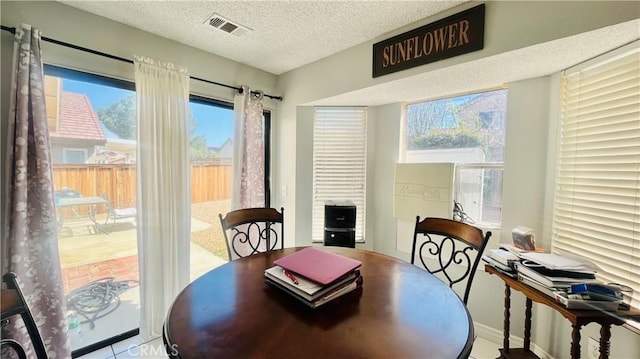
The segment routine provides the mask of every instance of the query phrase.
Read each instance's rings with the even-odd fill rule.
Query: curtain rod
[[[47,37],[41,36],[41,40],[48,42],[70,48],[81,51],[87,52],[93,54],[128,63],[133,64],[133,60],[113,55],[99,51],[91,49],[68,43]],[[208,80],[192,76],[189,78],[196,80],[236,90],[242,93],[242,88],[230,85]],[[4,25],[0,25],[2,30],[15,34],[17,28],[13,27],[8,27]],[[263,94],[264,96],[278,101],[282,101],[282,96],[276,96],[267,94]],[[258,94],[261,92],[255,91],[251,91],[252,94]]]

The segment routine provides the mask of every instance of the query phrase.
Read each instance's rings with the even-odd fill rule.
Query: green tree
[[[197,136],[192,136],[190,142],[190,155],[191,161],[204,161],[212,159],[217,158],[217,153],[210,151],[207,145],[205,136],[201,135]]]
[[[467,113],[463,121],[460,111],[460,105],[451,99],[438,100],[414,104],[407,106],[406,122],[407,126],[407,149],[416,150],[485,147],[486,143],[480,130],[480,117]]]
[[[137,123],[136,116],[136,99],[135,94],[124,98],[121,100],[106,107],[100,108],[97,111],[97,115],[106,128],[116,134],[119,138],[124,139],[135,140],[136,138]]]
[[[409,143],[415,138],[424,136],[436,129],[443,129],[455,127],[457,122],[457,109],[453,102],[448,99],[433,101],[414,104],[407,106],[407,112],[406,119],[407,127],[406,132]]]
[[[433,131],[426,135],[414,138],[413,142],[411,144],[417,149],[441,149],[464,148],[473,148],[480,147],[484,149],[485,145],[481,134],[480,132],[461,128],[455,128],[457,129],[442,131]]]
[[[136,95],[134,94],[108,106],[97,110],[97,115],[106,128],[116,134],[119,138],[124,139],[135,140],[137,131]],[[218,157],[216,153],[209,150],[207,145],[205,136],[202,135],[196,136],[197,122],[190,110],[188,115],[190,139],[190,154],[192,161],[204,161]]]

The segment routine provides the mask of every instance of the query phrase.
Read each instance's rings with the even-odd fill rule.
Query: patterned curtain
[[[54,203],[51,158],[43,82],[43,69],[40,44],[40,31],[24,23],[16,32],[13,61],[14,65],[8,123],[7,176],[6,188],[7,192],[6,211],[8,215],[2,238],[2,272],[15,271],[50,357],[55,358],[70,358],[70,346],[66,326],[66,307],[63,290],[57,238],[57,226]],[[7,335],[15,338],[22,343],[28,343],[26,330],[21,321],[12,321],[6,328]],[[29,358],[35,357],[32,348],[27,348]]]
[[[250,87],[242,86],[242,91],[237,92],[234,103],[235,122],[234,135],[233,171],[232,197],[231,206],[232,210],[255,207],[265,207],[265,192],[264,181],[265,169],[264,146],[263,113],[263,94],[259,92],[251,93]]]
[[[240,91],[236,94],[234,104],[234,146],[232,170],[232,193],[231,210],[256,207],[265,207],[265,193],[264,180],[265,170],[263,116],[263,94],[258,91],[251,93],[249,86],[242,86]],[[255,250],[249,242],[239,243],[234,249],[242,256],[250,255]],[[258,252],[266,251],[266,242],[262,241],[258,246]],[[239,230],[246,233],[249,229],[247,225],[238,227]],[[253,233],[260,232],[263,228],[259,227]],[[235,259],[235,253],[232,253],[230,260]]]
[[[168,309],[177,295],[189,282],[189,253],[191,213],[189,146],[189,76],[186,69],[147,58],[136,56],[134,62],[138,117],[137,189],[138,223],[137,227],[140,273],[141,307],[140,335],[147,340],[161,335],[163,322]]]

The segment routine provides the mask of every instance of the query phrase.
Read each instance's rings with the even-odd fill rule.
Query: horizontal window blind
[[[601,267],[598,276],[602,281],[623,284],[633,289],[631,305],[640,308],[640,58],[639,45],[636,43],[615,55],[609,55],[606,60],[597,59],[595,64],[573,71],[568,70],[562,78],[560,147],[557,165],[553,228],[553,247],[555,252],[569,252],[587,258]]]
[[[365,213],[366,177],[366,131],[367,109],[362,107],[341,107],[337,108],[317,107],[314,112],[313,143],[313,186],[312,241],[323,241],[324,235],[324,209],[325,201],[352,201],[356,206],[356,241],[363,241]]]

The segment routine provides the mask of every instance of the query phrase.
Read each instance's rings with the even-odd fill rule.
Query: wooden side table
[[[625,318],[640,317],[640,311],[636,310],[625,311],[621,310],[609,312],[596,310],[578,310],[568,309],[551,297],[521,282],[502,273],[489,265],[485,265],[485,272],[496,275],[505,282],[504,318],[503,345],[500,358],[538,358],[530,349],[532,301],[548,306],[553,309],[569,320],[572,326],[572,337],[570,353],[571,359],[580,358],[580,331],[581,327],[592,322],[600,324],[600,359],[608,359],[610,350],[611,325],[622,325]],[[525,295],[526,299],[525,312],[524,347],[515,349],[509,347],[510,323],[510,303],[511,289],[515,289]]]

